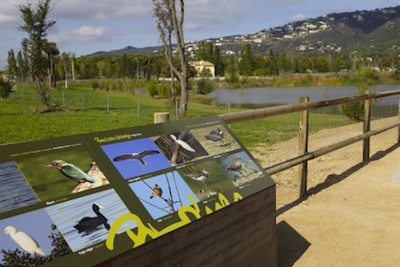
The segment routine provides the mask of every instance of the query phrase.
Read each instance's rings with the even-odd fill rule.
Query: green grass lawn
[[[149,124],[153,124],[154,112],[170,112],[170,120],[176,120],[176,115],[175,107],[168,105],[167,99],[152,99],[147,94],[124,92],[91,90],[91,83],[85,82],[70,83],[69,88],[62,88],[51,90],[50,94],[52,103],[59,108],[58,111],[41,113],[43,107],[38,100],[32,85],[22,84],[17,84],[17,91],[13,93],[9,99],[0,101],[0,144],[45,139],[62,136],[122,128]],[[231,124],[231,129],[246,146],[250,149],[262,144],[272,144],[283,141],[296,136],[298,128],[298,113],[292,113],[263,119]],[[227,107],[214,105],[209,97],[190,94],[188,110],[186,119],[215,114],[223,114],[228,112]],[[332,128],[348,124],[353,122],[340,115],[310,114],[310,130],[315,131],[325,128]],[[229,112],[234,112],[239,110],[231,108]]]

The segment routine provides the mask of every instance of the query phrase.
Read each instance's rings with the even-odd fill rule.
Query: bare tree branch
[[[188,99],[187,86],[187,81],[188,77],[187,70],[187,61],[185,53],[185,45],[183,32],[184,14],[184,0],[153,0],[154,7],[153,9],[153,13],[157,20],[157,28],[159,32],[161,41],[162,41],[164,48],[164,54],[170,69],[178,79],[180,81],[181,89],[181,96],[179,108],[179,117],[185,117],[186,115]],[[172,35],[175,39],[176,43],[176,48],[179,58],[179,64],[175,63],[173,59],[173,54],[174,48],[172,44]],[[177,2],[179,6],[177,7]]]

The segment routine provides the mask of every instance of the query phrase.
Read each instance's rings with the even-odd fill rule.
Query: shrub
[[[362,121],[364,112],[364,103],[362,102],[352,102],[354,103],[349,103],[340,105],[339,108],[342,114],[346,116],[351,119],[358,121]]]
[[[215,85],[213,81],[209,79],[202,79],[197,81],[197,85],[198,93],[201,94],[205,95],[211,92],[215,87]]]
[[[4,78],[2,77],[0,77],[0,98],[2,99],[6,99],[11,94],[14,84],[13,84]]]
[[[363,120],[364,108],[364,102],[362,101],[360,102],[356,102],[339,105],[339,110],[340,108],[341,113],[349,118],[357,121],[361,121]],[[365,94],[368,89],[368,86],[359,86],[356,91],[356,95],[361,95]]]
[[[151,79],[147,82],[146,87],[146,88],[148,92],[152,99],[155,95],[157,95],[157,84],[156,80],[152,79]]]
[[[163,98],[167,98],[171,96],[171,84],[168,82],[163,82],[159,84],[158,89],[158,96]]]

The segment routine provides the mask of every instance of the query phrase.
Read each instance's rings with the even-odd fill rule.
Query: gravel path
[[[308,169],[308,195],[297,201],[298,190],[296,182],[298,169],[295,167],[272,176],[277,185],[277,216],[278,266],[395,266],[399,266],[400,256],[398,249],[400,242],[400,184],[392,182],[392,177],[399,171],[400,161],[400,148],[396,145],[398,129],[392,129],[371,138],[370,150],[371,160],[362,164],[362,141],[322,156],[309,162]],[[268,147],[260,147],[252,152],[264,168],[297,155],[297,138]],[[319,131],[309,137],[309,152],[362,133],[362,123],[328,130]],[[371,129],[376,129],[396,121],[397,117],[373,121]]]

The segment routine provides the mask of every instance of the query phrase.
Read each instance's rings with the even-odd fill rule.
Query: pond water
[[[298,103],[300,97],[308,96],[311,102],[319,101],[323,100],[341,98],[356,95],[357,86],[317,86],[315,87],[271,87],[257,88],[235,89],[217,89],[208,95],[214,98],[216,104],[229,104],[227,103],[236,104],[291,104]],[[374,92],[380,92],[400,89],[400,85],[378,85],[376,86],[371,86],[370,90]],[[392,100],[387,100],[392,97],[385,98],[382,98],[381,104],[387,104],[392,103]]]

